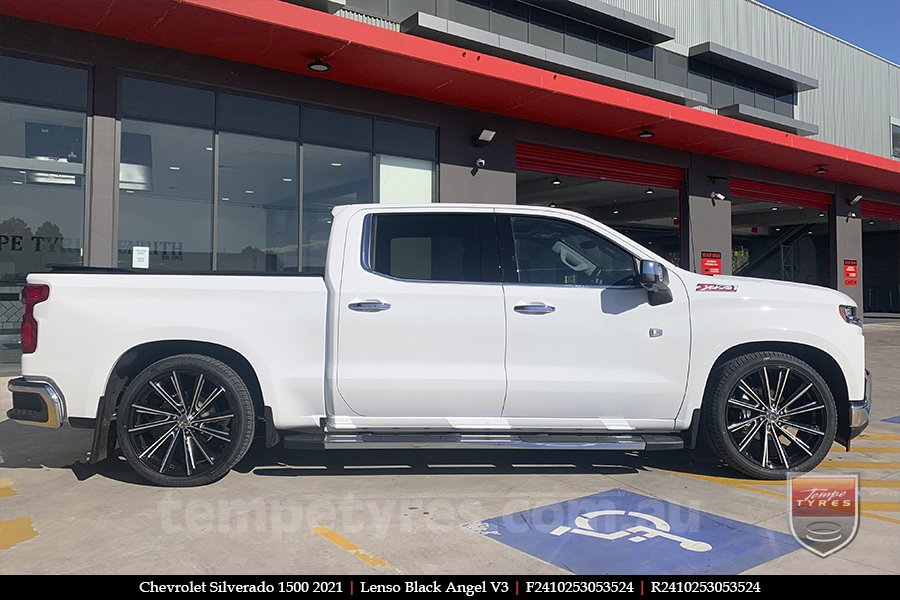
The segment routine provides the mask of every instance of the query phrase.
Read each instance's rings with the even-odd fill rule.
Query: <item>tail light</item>
[[[24,314],[21,327],[21,349],[23,354],[29,354],[35,352],[37,346],[38,332],[38,324],[34,316],[34,306],[48,299],[50,292],[49,286],[45,285],[41,285],[29,284],[24,287],[22,293],[22,301],[24,305]]]

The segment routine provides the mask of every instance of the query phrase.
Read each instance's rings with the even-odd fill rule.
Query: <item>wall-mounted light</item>
[[[473,138],[473,144],[478,147],[483,147],[489,145],[492,141],[496,135],[496,131],[487,129],[482,129],[480,133]]]
[[[863,199],[863,195],[857,195],[852,198],[848,200],[848,205],[853,206],[857,204]]]
[[[826,216],[826,213],[820,211],[817,216],[821,218]]]
[[[710,193],[710,197],[712,204],[712,206],[716,206],[716,201],[721,201],[725,199],[725,195],[720,192],[714,191]]]
[[[312,71],[322,73],[327,72],[331,70],[331,65],[326,62],[321,58],[316,58],[315,60],[307,64],[307,68]]]
[[[556,186],[561,185],[562,181],[558,178],[560,177],[555,177],[551,182],[552,185]]]
[[[654,194],[654,192],[653,188],[648,186],[644,193],[648,195],[650,195]]]
[[[612,210],[612,214],[616,215],[619,214],[619,208],[618,210],[617,208]]]
[[[823,174],[828,173],[828,168],[823,165],[821,165],[816,168],[814,172],[817,174]]]
[[[648,129],[644,129],[637,134],[637,137],[644,139],[654,138],[655,134],[654,132]]]
[[[769,210],[774,211],[778,211],[780,207],[774,206]]]
[[[554,203],[552,203],[548,205],[550,206],[548,207],[552,208],[556,208],[558,206]]]

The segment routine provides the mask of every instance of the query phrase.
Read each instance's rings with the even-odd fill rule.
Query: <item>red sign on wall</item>
[[[720,252],[704,251],[701,254],[701,273],[704,274],[716,275],[722,273],[722,258]]]
[[[854,287],[858,285],[858,264],[857,260],[848,260],[843,260],[844,264],[844,285],[850,287]]]

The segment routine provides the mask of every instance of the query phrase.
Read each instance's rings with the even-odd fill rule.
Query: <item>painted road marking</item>
[[[612,489],[604,492],[488,519],[467,527],[485,536],[578,575],[615,573],[625,575],[649,574],[663,572],[674,574],[732,574],[744,571],[793,551],[800,547],[790,535],[620,489]]]
[[[17,493],[13,487],[12,480],[7,478],[0,478],[0,499],[15,496]]]
[[[889,418],[883,419],[882,418],[882,422],[886,422],[896,424],[900,424],[900,415],[892,417]]]
[[[346,538],[329,528],[324,526],[320,526],[313,529],[313,532],[340,548],[371,567],[376,568],[385,568],[400,573],[398,569],[383,559],[370,553]]]
[[[856,454],[876,453],[881,454],[885,453],[896,454],[900,454],[900,447],[869,447],[854,445],[852,452]],[[843,448],[831,448],[828,453],[850,453]]]
[[[37,536],[37,532],[33,527],[32,519],[26,517],[17,519],[7,520],[0,521],[0,550],[7,550],[15,545],[29,540]]]
[[[881,441],[900,441],[900,434],[881,433],[873,432],[865,432],[859,437],[854,441],[878,440]]]
[[[820,469],[820,468],[835,469],[872,469],[895,470],[900,470],[900,462],[877,462],[843,461],[829,460],[822,463],[815,468]]]

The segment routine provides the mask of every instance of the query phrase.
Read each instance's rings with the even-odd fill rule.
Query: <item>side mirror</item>
[[[673,296],[671,290],[668,285],[669,279],[667,269],[663,265],[656,261],[648,260],[642,260],[640,264],[640,283],[648,292],[648,302],[653,306],[668,303],[673,301]]]

